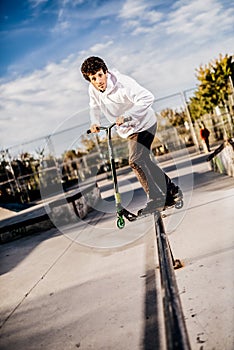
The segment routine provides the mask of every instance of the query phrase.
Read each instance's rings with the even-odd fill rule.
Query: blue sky
[[[177,92],[195,87],[197,83],[195,69],[219,57],[219,54],[233,54],[234,12],[233,1],[211,0],[180,0],[176,1],[160,0],[112,0],[108,1],[88,0],[5,0],[0,2],[0,85],[0,148],[26,141],[52,133],[59,129],[66,129],[72,124],[88,122],[88,108],[87,82],[83,80],[79,70],[83,60],[90,55],[102,56],[109,68],[116,68],[123,73],[130,75],[147,88],[158,98]]]

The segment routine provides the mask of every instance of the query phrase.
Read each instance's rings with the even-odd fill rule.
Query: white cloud
[[[102,43],[98,43],[90,48],[90,50],[92,53],[105,52],[105,50],[113,44],[113,42],[111,39],[110,41]]]
[[[150,23],[148,24],[153,24],[158,22],[162,19],[163,15],[164,14],[155,11],[151,11],[149,12],[144,14],[144,19],[148,21]]]
[[[59,64],[51,63],[42,70],[36,71],[25,77],[19,78],[11,82],[2,85],[0,89],[1,99],[1,116],[0,138],[2,147],[11,144],[16,144],[17,140],[24,141],[52,133],[57,126],[71,115],[78,112],[83,108],[88,105],[87,92],[87,86],[84,82],[79,71],[79,61],[72,56]],[[78,124],[86,121],[84,120],[74,120]]]
[[[119,16],[123,21],[123,26],[131,31],[131,34],[135,36],[141,34],[149,34],[160,33],[160,35],[171,37],[175,36],[184,40],[187,41],[195,39],[203,42],[209,38],[214,37],[214,31],[219,37],[227,31],[233,32],[233,26],[234,8],[232,7],[224,6],[221,1],[215,0],[208,0],[204,2],[203,0],[194,0],[190,1],[186,0],[181,0],[175,1],[172,7],[168,9],[166,13],[153,10],[153,5],[157,5],[149,1],[141,0],[127,0],[120,11]]]
[[[123,5],[119,13],[119,17],[125,21],[123,25],[127,28],[133,28],[132,35],[136,35],[144,33],[148,33],[152,31],[152,25],[157,23],[163,18],[163,14],[159,12],[152,9],[152,4],[143,0],[127,0]]]
[[[234,8],[223,8],[220,1],[219,3],[217,0],[208,0],[204,2],[203,0],[190,1],[190,2],[181,0],[176,3],[175,10],[169,14],[167,22],[166,21],[164,25],[168,34],[174,34],[178,35],[180,33],[189,35],[191,39],[195,37],[199,37],[203,40],[208,37],[213,37],[215,32],[219,34],[224,32],[225,30],[229,29],[229,30],[233,29],[233,22]]]
[[[29,0],[29,2],[31,5],[31,6],[35,8],[41,5],[42,4],[46,3],[48,0]]]
[[[141,0],[127,0],[124,4],[119,14],[120,17],[125,19],[129,19],[138,17],[142,16],[142,15],[146,9],[147,5]]]

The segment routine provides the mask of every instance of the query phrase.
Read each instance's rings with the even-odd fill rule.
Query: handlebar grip
[[[92,133],[91,129],[89,129],[85,132],[88,134]],[[97,127],[98,132],[101,130],[99,129],[101,128]]]
[[[129,117],[125,117],[124,119],[124,123],[127,122],[132,121],[132,117],[130,115]]]

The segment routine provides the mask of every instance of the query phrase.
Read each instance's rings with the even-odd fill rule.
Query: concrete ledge
[[[100,198],[100,191],[96,183],[93,183],[71,191],[55,196],[48,200],[46,204],[42,203],[21,211],[13,216],[0,221],[0,244],[11,241],[36,232],[44,231],[58,225],[65,225],[78,220],[77,218],[81,219],[85,218],[95,205]]]

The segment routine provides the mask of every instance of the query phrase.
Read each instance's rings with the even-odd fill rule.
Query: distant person
[[[150,154],[151,146],[155,136],[157,125],[157,121],[155,113],[152,107],[154,100],[153,94],[140,85],[131,77],[121,74],[117,70],[109,71],[105,63],[101,58],[92,56],[86,59],[81,66],[81,71],[84,77],[89,83],[90,112],[91,124],[90,130],[94,133],[99,132],[100,118],[103,113],[110,123],[116,123],[118,134],[123,138],[127,138],[129,147],[129,164],[136,175],[144,190],[148,197],[146,206],[138,212],[140,215],[152,212],[159,208],[166,206],[174,205],[176,197],[181,195],[181,191],[152,159]],[[131,121],[124,123],[124,117],[132,117]]]
[[[203,122],[201,125],[200,132],[200,136],[201,138],[204,142],[206,146],[208,152],[210,152],[210,148],[209,141],[210,132],[205,126]]]

